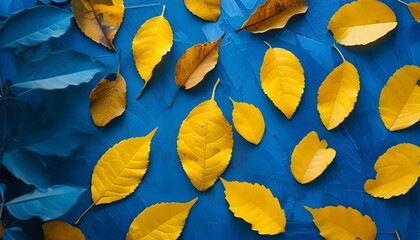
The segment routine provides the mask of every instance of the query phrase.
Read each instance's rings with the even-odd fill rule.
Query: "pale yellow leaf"
[[[380,156],[375,164],[374,168],[377,172],[376,179],[372,180],[372,179],[367,180],[364,186],[366,192],[375,197],[388,199],[392,197],[401,195],[407,193],[416,183],[420,174],[420,147],[413,144],[403,143],[404,144],[399,144],[390,148],[381,156]]]
[[[64,222],[56,220],[55,221],[51,221],[43,224],[42,227],[44,234],[44,240],[85,240],[85,238],[81,230],[76,227],[74,227],[65,222]]]
[[[265,128],[265,122],[262,114],[260,110],[256,107],[254,105],[243,102],[236,102],[231,99],[234,108],[232,114],[233,123],[235,128],[241,136],[249,142],[254,143],[252,144],[258,145],[262,138],[264,134]]]
[[[407,128],[417,123],[420,119],[420,87],[418,84],[420,77],[420,67],[411,65],[406,65],[395,72],[390,78],[382,90],[379,101],[379,110],[381,118],[386,128],[391,131],[395,131]]]
[[[225,195],[226,199],[229,204],[229,209],[233,212],[235,217],[241,218],[252,225],[252,230],[257,231],[262,235],[274,235],[285,231],[286,219],[284,211],[281,207],[278,199],[274,197],[271,191],[267,188],[257,183],[253,184],[245,182],[230,181],[232,182],[221,179],[225,189]]]
[[[418,22],[420,22],[420,3],[418,2],[410,2],[412,3],[408,3],[407,6],[410,12],[414,19]]]
[[[392,30],[397,26],[396,17],[393,11],[385,4],[376,0],[360,0],[346,4],[341,7],[332,17],[327,28],[333,33],[334,37],[338,43],[348,46],[359,45],[364,45],[373,42],[382,37]]]
[[[315,224],[320,231],[320,235],[326,239],[354,240],[358,239],[365,240],[374,240],[377,233],[376,225],[368,215],[363,215],[357,210],[350,207],[346,208],[340,205],[336,207],[328,206],[323,208],[313,209],[306,206],[304,208],[312,214]]]
[[[129,240],[175,240],[178,238],[182,231],[191,208],[194,205],[198,198],[196,198],[191,201],[186,203],[161,203],[153,205],[147,208],[136,217],[131,224],[126,239]]]
[[[218,18],[220,14],[220,0],[184,0],[185,5],[189,11],[200,18],[204,20],[211,21],[217,21]]]
[[[322,173],[333,160],[336,154],[335,150],[331,148],[327,149],[328,143],[324,140],[320,141],[316,132],[312,131],[300,141],[298,145],[294,149],[291,159],[291,170],[294,177],[298,182],[304,184],[312,181],[316,178],[322,174]]]
[[[215,90],[219,81],[218,79],[213,90],[212,98],[199,104],[191,111],[183,122],[180,128],[177,141],[177,150],[184,170],[195,188],[200,191],[204,191],[211,187],[229,164],[231,157],[233,145],[233,135],[232,128],[229,123],[225,119],[221,110],[214,99]]]

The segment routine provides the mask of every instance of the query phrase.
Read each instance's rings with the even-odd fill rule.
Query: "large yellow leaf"
[[[266,51],[260,72],[261,83],[263,91],[267,95],[277,108],[281,110],[288,119],[292,117],[300,102],[305,86],[304,71],[297,57],[291,52],[285,49],[279,48],[274,48],[271,47]]]
[[[68,224],[68,223],[56,220],[55,221],[51,221],[43,224],[42,227],[44,234],[44,240],[85,240],[85,238],[81,230]]]
[[[403,143],[404,144],[399,144],[388,149],[383,155],[379,157],[374,167],[377,173],[375,180],[370,179],[366,181],[364,188],[366,192],[375,197],[388,199],[394,196],[398,196],[407,193],[416,183],[420,174],[420,147],[413,144]]]
[[[110,49],[115,51],[115,49],[112,42],[122,22],[125,8],[124,7],[123,0],[111,0],[113,4],[111,5],[105,4],[98,0],[71,0],[71,4],[73,13],[77,24],[84,34],[96,42]]]
[[[195,188],[200,191],[204,191],[211,187],[217,179],[224,171],[228,165],[231,158],[233,143],[233,135],[232,128],[229,123],[225,119],[221,110],[214,99],[215,90],[219,81],[219,79],[213,89],[212,98],[201,103],[192,110],[183,122],[180,128],[177,141],[177,150],[184,170]]]
[[[258,231],[262,235],[274,235],[285,231],[286,219],[284,211],[281,207],[278,199],[274,197],[271,191],[267,188],[257,183],[253,184],[245,182],[241,182],[233,181],[231,182],[221,179],[225,189],[225,195],[229,205],[229,209],[233,212],[235,217],[241,218],[252,225],[252,230]]]
[[[358,93],[360,89],[360,84],[358,72],[356,68],[350,62],[346,61],[341,52],[339,52],[344,62],[337,67],[325,78],[318,91],[318,103],[317,107],[323,124],[329,130],[331,130],[338,126],[350,113],[352,111],[357,100]]]
[[[314,223],[320,231],[320,235],[326,239],[354,240],[358,239],[363,240],[374,240],[377,233],[376,225],[368,215],[362,215],[358,210],[350,208],[351,207],[346,208],[340,205],[336,207],[328,206],[323,208],[313,209],[305,206],[305,209],[309,211],[314,218]]]
[[[302,14],[306,12],[309,7],[305,4],[307,0],[267,0],[257,8],[255,12],[251,14],[247,21],[243,24],[241,28],[236,30],[235,32],[239,32],[245,29],[253,33],[262,33],[272,29],[280,29],[284,27],[287,23],[290,18],[298,14]]]
[[[125,110],[126,106],[126,83],[123,77],[120,73],[114,73],[105,78],[103,78],[95,88],[91,91],[90,96],[90,110],[92,118],[96,126],[103,127],[113,119],[123,114]]]
[[[157,64],[161,61],[163,56],[169,52],[173,44],[173,35],[171,27],[168,21],[164,17],[165,5],[161,15],[152,18],[146,21],[140,28],[133,39],[132,46],[133,54],[136,66],[137,69],[141,77],[145,82],[141,91],[143,91],[152,76],[153,70]]]
[[[231,99],[233,106],[234,106],[232,114],[233,122],[235,128],[242,137],[253,144],[258,145],[262,138],[264,134],[265,128],[265,122],[262,114],[260,110],[256,107],[254,105],[243,102],[236,102]]]
[[[418,122],[420,118],[420,87],[417,82],[420,78],[420,67],[411,65],[407,65],[397,70],[390,78],[382,90],[379,101],[379,110],[381,118],[386,128],[391,131],[395,131],[407,128]]]
[[[204,20],[211,21],[217,21],[218,18],[220,14],[220,0],[184,0],[184,2],[188,10],[195,15]]]
[[[175,240],[178,238],[182,231],[191,208],[194,205],[198,198],[196,198],[186,203],[161,203],[153,205],[147,208],[136,217],[131,224],[126,239],[129,240],[164,240]]]
[[[328,143],[324,140],[320,141],[316,132],[312,131],[300,141],[298,145],[294,149],[291,159],[291,170],[294,177],[298,182],[304,184],[312,181],[320,175],[323,174],[322,173],[333,160],[336,154],[335,150],[331,148],[327,149]]]
[[[349,46],[358,45],[365,45],[379,39],[392,30],[397,26],[396,17],[393,11],[385,4],[376,0],[358,0],[358,1],[346,4],[337,11],[330,20],[328,28],[333,34],[337,42],[343,45]]]

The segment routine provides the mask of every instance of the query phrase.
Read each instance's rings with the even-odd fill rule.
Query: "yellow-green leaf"
[[[370,179],[366,181],[364,188],[366,192],[375,197],[388,199],[392,197],[401,195],[407,193],[416,183],[420,175],[420,147],[413,144],[403,143],[404,144],[399,144],[390,148],[381,156],[378,159],[373,168],[377,171],[376,179]]]
[[[110,49],[115,51],[115,49],[112,42],[122,22],[125,9],[124,7],[123,0],[112,0],[113,4],[112,5],[100,3],[99,1],[91,0],[71,0],[72,11],[74,15],[77,24],[83,33],[94,41]]]
[[[218,18],[220,14],[220,0],[184,0],[185,5],[189,11],[200,18],[204,20],[211,21],[217,21]]]
[[[403,2],[405,4],[406,4],[410,12],[414,19],[418,22],[420,22],[420,3],[418,2],[412,2],[407,4]],[[401,0],[400,2],[402,2]]]
[[[212,98],[201,103],[192,110],[183,122],[180,128],[177,141],[177,150],[184,170],[195,188],[200,191],[204,191],[211,187],[224,171],[230,162],[233,145],[233,135],[232,128],[229,123],[225,119],[221,110],[214,99],[214,95],[219,79],[213,89]]]
[[[42,227],[44,234],[44,240],[85,240],[85,238],[81,230],[76,227],[74,227],[65,222],[64,222],[56,220],[55,221],[51,221],[43,224]]]
[[[257,231],[262,235],[274,235],[285,231],[286,219],[284,211],[281,207],[278,199],[274,197],[271,191],[267,188],[257,183],[253,184],[245,182],[230,181],[232,182],[221,179],[225,189],[225,195],[226,199],[229,204],[229,209],[233,212],[235,217],[241,218],[252,225],[252,230]]]
[[[129,240],[143,240],[150,239],[148,240],[156,239],[175,240],[178,238],[182,231],[191,208],[194,205],[198,198],[196,198],[186,203],[161,203],[153,205],[147,208],[136,217],[131,224],[126,239]]]
[[[417,82],[420,78],[420,67],[411,65],[407,65],[397,70],[390,78],[382,90],[379,101],[379,110],[381,118],[386,128],[391,131],[395,131],[407,128],[415,124],[420,120],[420,87]]]
[[[266,51],[260,72],[261,84],[264,92],[274,104],[277,108],[281,110],[288,119],[292,117],[300,102],[305,86],[304,71],[297,57],[291,52],[285,49],[279,48],[272,48],[271,47]]]
[[[320,141],[316,132],[312,131],[300,141],[298,145],[294,149],[291,159],[291,170],[294,177],[299,183],[304,184],[312,181],[316,178],[322,174],[322,173],[333,160],[336,154],[335,150],[331,148],[327,149],[328,143],[324,140]]]
[[[368,215],[363,215],[357,210],[350,207],[346,208],[340,205],[336,207],[328,206],[323,208],[313,209],[305,206],[304,208],[312,214],[315,224],[320,231],[320,235],[326,239],[354,240],[358,239],[367,240],[374,240],[377,233],[376,225]]]
[[[267,0],[257,8],[255,12],[251,14],[247,21],[243,24],[241,28],[236,30],[235,32],[239,32],[245,29],[253,33],[262,33],[272,29],[280,29],[284,27],[287,23],[290,18],[298,14],[302,14],[306,12],[309,7],[305,4],[307,0]]]
[[[249,142],[254,143],[252,144],[258,145],[262,138],[264,134],[265,128],[265,122],[262,114],[260,110],[256,107],[254,105],[243,102],[236,102],[231,99],[234,108],[232,113],[233,123],[235,128],[241,136]]]
[[[124,113],[126,106],[126,83],[122,75],[118,73],[114,73],[101,80],[97,86],[91,91],[90,96],[90,110],[92,118],[96,126],[102,127],[109,123],[110,121]]]
[[[382,37],[392,30],[397,26],[396,17],[393,11],[385,4],[376,0],[360,0],[346,4],[341,7],[332,17],[327,28],[333,33],[334,37],[338,43],[348,46],[363,45],[373,42]]]

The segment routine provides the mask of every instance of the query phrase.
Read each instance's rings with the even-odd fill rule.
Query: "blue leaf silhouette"
[[[28,240],[30,239],[28,235],[24,233],[22,229],[19,227],[12,227],[5,229],[5,231],[2,240]]]
[[[7,9],[9,13],[9,15],[13,15],[21,11],[32,7],[35,6],[37,0],[6,0],[6,2],[8,1],[9,3],[9,5]]]
[[[4,198],[5,188],[6,188],[6,184],[2,184],[4,183],[0,184],[0,202],[3,202]]]

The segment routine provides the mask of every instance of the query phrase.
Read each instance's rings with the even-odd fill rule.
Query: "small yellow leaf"
[[[407,128],[415,124],[420,120],[420,87],[417,82],[420,78],[420,67],[411,65],[407,65],[397,70],[390,78],[382,90],[379,101],[379,110],[381,118],[386,128],[391,131],[395,131]]]
[[[220,15],[220,0],[184,0],[185,5],[189,11],[200,18],[204,20],[211,21],[217,21],[217,20]]]
[[[300,102],[305,86],[304,71],[297,57],[291,52],[285,49],[279,48],[272,48],[271,47],[266,51],[260,72],[261,84],[264,92],[274,104],[277,108],[281,110],[288,119],[292,117]]]
[[[239,32],[245,29],[253,33],[263,33],[269,30],[274,29],[280,29],[284,27],[287,23],[290,18],[298,14],[302,14],[306,12],[309,7],[305,4],[307,0],[267,0],[257,8],[255,12],[251,14],[247,21],[243,24],[241,28],[236,30],[235,32]]]
[[[399,144],[390,148],[381,156],[378,159],[374,166],[377,173],[375,180],[370,179],[366,181],[364,188],[366,192],[375,197],[388,199],[394,196],[398,196],[407,193],[416,183],[420,175],[420,147],[413,144],[403,143],[404,144]]]
[[[418,2],[410,2],[412,3],[408,3],[407,6],[411,14],[417,22],[420,22],[420,3]]]
[[[186,51],[181,57],[178,61],[176,65],[175,75],[175,79],[177,86],[181,87],[185,87],[185,89],[189,89],[194,87],[204,79],[205,75],[215,67],[217,63],[219,55],[219,46],[222,40],[224,35],[217,40],[213,42],[207,42],[203,44],[198,44],[186,50]]]
[[[71,0],[72,11],[74,15],[77,24],[84,34],[96,42],[110,49],[116,51],[112,43],[117,32],[122,22],[125,9],[124,7],[123,0],[112,0],[113,4],[111,5],[103,4],[98,1],[92,0]]]
[[[335,150],[331,148],[327,149],[328,143],[324,140],[320,141],[316,132],[313,131],[303,138],[295,148],[292,154],[291,161],[291,170],[294,177],[299,183],[304,184],[312,181],[316,178],[322,174],[322,173],[333,160],[336,154]]]
[[[334,37],[338,43],[348,46],[363,45],[373,42],[382,37],[392,30],[397,26],[396,17],[393,11],[385,4],[376,0],[358,0],[358,1],[346,4],[339,9],[332,17],[327,28],[333,33]]]
[[[232,114],[233,122],[235,128],[241,136],[249,142],[254,143],[252,144],[258,145],[262,138],[264,134],[265,128],[265,122],[262,114],[260,110],[256,107],[254,105],[243,102],[236,102],[231,99],[233,106],[234,106]]]
[[[198,198],[196,198],[186,203],[161,203],[153,205],[147,208],[136,217],[131,224],[126,239],[129,240],[137,240],[156,239],[175,240],[178,238],[182,231],[191,208],[194,205]]]
[[[4,222],[0,221],[0,238],[2,238],[4,233],[4,228],[3,223]]]
[[[267,188],[257,183],[253,184],[245,182],[230,181],[221,180],[224,186],[226,199],[229,204],[229,209],[233,212],[235,217],[241,218],[252,225],[252,230],[257,231],[262,235],[274,235],[285,231],[286,219],[284,211],[281,207],[278,199],[274,197],[271,191]]]
[[[126,83],[122,75],[118,73],[114,73],[114,74],[102,79],[96,87],[91,91],[90,96],[90,110],[92,118],[96,126],[102,127],[109,123],[113,119],[123,114],[125,110],[126,106]]]
[[[230,162],[233,145],[233,135],[232,128],[229,123],[225,119],[221,110],[214,99],[214,95],[219,79],[213,90],[212,98],[201,103],[192,110],[183,122],[180,128],[177,141],[177,150],[184,170],[195,188],[200,191],[204,191],[211,187],[224,171]]]
[[[56,220],[55,221],[51,221],[43,224],[42,227],[44,234],[44,240],[85,240],[85,238],[81,230],[76,227],[74,227],[65,222],[64,222]]]
[[[358,210],[350,208],[351,207],[346,208],[340,205],[336,207],[332,206],[328,206],[323,208],[313,209],[306,206],[304,208],[312,214],[315,224],[320,231],[320,235],[326,239],[354,240],[358,239],[367,240],[374,240],[377,233],[376,225],[368,215],[362,215]]]

